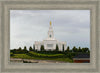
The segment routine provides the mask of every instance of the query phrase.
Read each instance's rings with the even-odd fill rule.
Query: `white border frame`
[[[21,0],[23,1],[15,0],[7,0],[3,1],[1,0],[0,3],[0,41],[0,52],[1,50],[0,61],[1,71],[2,73],[7,72],[31,72],[50,73],[57,73],[59,72],[64,73],[71,72],[69,73],[87,72],[87,73],[91,72],[98,73],[100,72],[99,67],[100,69],[100,62],[99,64],[100,59],[99,56],[100,56],[99,52],[100,53],[99,43],[100,39],[99,37],[100,35],[99,33],[100,29],[100,20],[99,22],[100,16],[99,14],[100,10],[100,5],[99,7],[100,1],[98,0],[66,0],[34,0]],[[74,10],[90,10],[90,19],[91,23],[90,30],[90,45],[91,49],[90,56],[90,63],[65,63],[53,64],[55,63],[45,64],[40,63],[38,64],[32,64],[26,63],[28,64],[22,63],[10,63],[10,49],[7,47],[10,47],[10,15],[10,10],[14,10],[14,9],[18,10],[22,9],[29,10]]]

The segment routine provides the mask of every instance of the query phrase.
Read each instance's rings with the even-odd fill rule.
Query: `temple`
[[[50,22],[49,31],[48,32],[48,36],[45,40],[41,41],[35,41],[35,49],[40,50],[41,46],[42,45],[43,45],[45,50],[55,50],[57,45],[60,51],[66,50],[66,46],[67,48],[66,43],[67,42],[62,42],[57,40],[54,38],[54,34],[51,21]]]

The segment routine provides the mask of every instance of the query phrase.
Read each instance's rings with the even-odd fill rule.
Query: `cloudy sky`
[[[27,46],[27,48],[31,46],[33,46],[35,40],[36,41],[42,41],[42,40],[47,38],[47,33],[49,28],[49,24],[50,20],[52,22],[52,26],[54,31],[54,36],[57,40],[61,41],[65,41],[67,42],[67,46],[70,46],[71,49],[73,46],[80,47],[78,46],[82,47],[86,47],[90,48],[90,11],[88,10],[11,10],[10,13],[10,49],[14,49],[14,48],[18,49],[16,48]]]

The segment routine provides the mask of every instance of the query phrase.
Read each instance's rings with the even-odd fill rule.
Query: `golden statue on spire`
[[[50,27],[52,23],[51,22],[50,20]]]

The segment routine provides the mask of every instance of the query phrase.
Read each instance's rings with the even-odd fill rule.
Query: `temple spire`
[[[48,33],[48,38],[52,38],[53,40],[54,37],[52,25],[51,21],[50,20],[50,25]]]
[[[50,20],[50,27],[52,23],[51,22]]]

